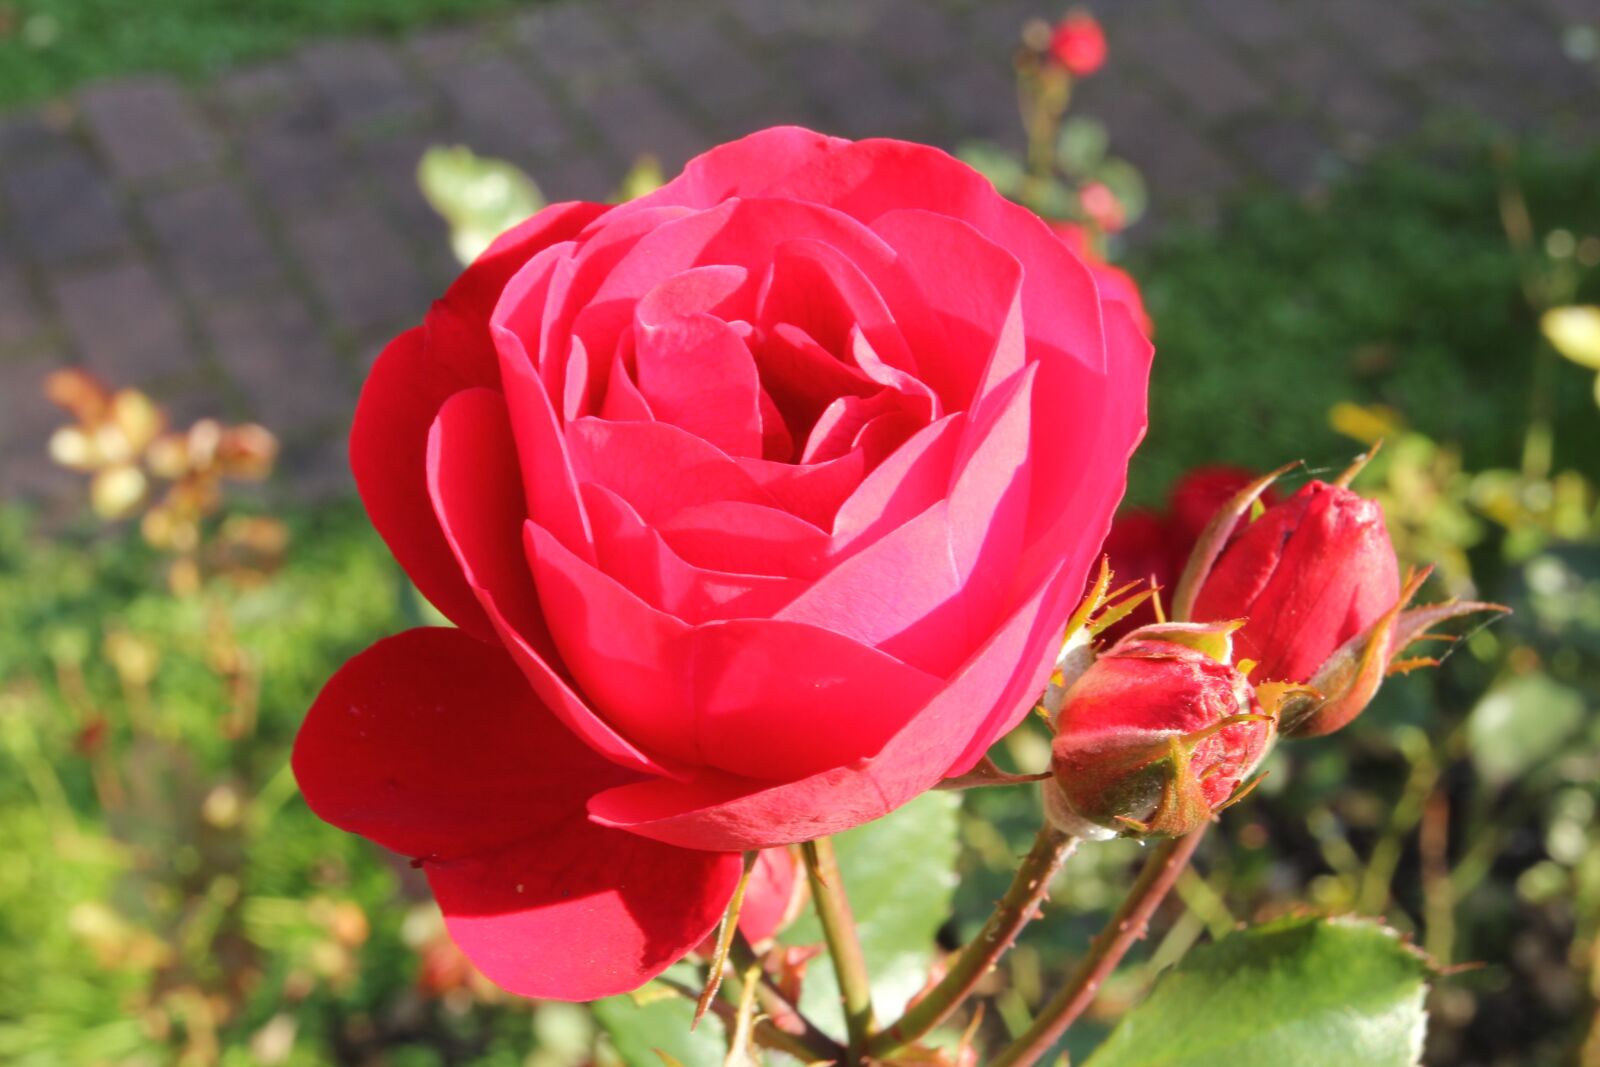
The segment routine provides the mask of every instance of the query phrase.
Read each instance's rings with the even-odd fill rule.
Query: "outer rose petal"
[[[634,989],[692,949],[714,928],[738,880],[742,863],[736,854],[674,849],[595,825],[584,816],[584,801],[596,789],[634,777],[582,746],[536,701],[508,656],[453,629],[415,629],[381,641],[346,664],[325,686],[295,742],[293,769],[309,805],[324,820],[422,860],[455,941],[490,979],[520,995],[582,1001]]]
[[[947,686],[924,705],[876,756],[781,785],[728,776],[681,783],[658,779],[613,788],[596,794],[589,803],[591,819],[654,839],[691,848],[730,849],[765,848],[839,832],[883,816],[935,785],[972,739],[976,723],[988,717],[1012,720],[1041,692],[1058,633],[1053,623],[1042,622],[1042,605],[1058,601],[1066,578],[1073,577],[1075,594],[1081,591],[1081,577],[1061,574],[1036,592],[961,669]]]
[[[429,427],[442,401],[463,388],[498,385],[499,373],[487,327],[490,311],[508,279],[524,261],[545,245],[567,239],[609,209],[604,204],[566,203],[551,206],[502,236],[458,278],[430,313],[425,326],[402,334],[380,354],[363,388],[351,432],[349,457],[357,485],[373,524],[424,596],[457,624],[485,640],[493,640],[493,630],[459,571],[432,516],[424,478],[424,455]]]

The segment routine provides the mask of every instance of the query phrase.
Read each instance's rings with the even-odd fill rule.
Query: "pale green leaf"
[[[1194,950],[1174,969],[1162,977],[1146,1000],[1127,1013],[1083,1067],[1411,1067],[1421,1056],[1426,1018],[1424,1003],[1431,966],[1391,930],[1366,919],[1293,918],[1233,933],[1212,945]]]
[[[658,986],[647,986],[636,993],[596,1001],[591,1006],[597,1023],[607,1034],[615,1051],[628,1067],[662,1067],[664,1055],[687,1067],[721,1067],[726,1055],[725,1029],[715,1014],[707,1014],[692,1032],[690,1028],[694,1012],[694,1002]],[[668,973],[693,987],[699,979],[694,970],[681,965]]]
[[[1468,717],[1468,738],[1473,761],[1481,777],[1498,786],[1515,780],[1562,749],[1565,743],[1582,728],[1587,716],[1582,694],[1540,672],[1514,677],[1494,686],[1480,699]]]
[[[463,263],[470,263],[501,234],[545,207],[545,201],[533,179],[511,163],[474,154],[469,148],[434,146],[426,151],[418,164],[418,183],[426,199],[449,225],[452,250]]]
[[[1088,174],[1101,164],[1105,157],[1109,144],[1109,139],[1105,126],[1096,119],[1078,116],[1067,119],[1062,126],[1057,145],[1057,159],[1065,173],[1077,176]]]

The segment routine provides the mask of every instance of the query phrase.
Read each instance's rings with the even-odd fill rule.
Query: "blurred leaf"
[[[1590,305],[1551,308],[1541,316],[1540,325],[1545,337],[1558,352],[1568,359],[1584,367],[1600,370],[1600,306]]]
[[[1365,919],[1292,918],[1240,931],[1193,952],[1160,980],[1148,999],[1127,1014],[1084,1067],[1351,1067],[1413,1067],[1421,1055],[1426,1019],[1424,1005],[1429,964],[1391,930]]]
[[[880,1016],[896,1015],[924,983],[937,929],[949,918],[955,885],[959,794],[930,791],[885,818],[834,837],[835,849],[873,983],[874,1002]],[[821,956],[809,965],[800,1007],[824,1029],[842,1038],[843,1024],[838,991],[829,960]],[[813,910],[808,909],[780,938],[789,945],[809,945],[824,941]]]
[[[1080,116],[1067,119],[1062,126],[1057,145],[1057,158],[1063,170],[1072,175],[1080,176],[1090,173],[1104,161],[1109,144],[1109,137],[1104,125],[1095,119]]]
[[[613,997],[594,1002],[591,1006],[596,1020],[609,1036],[615,1050],[628,1067],[662,1067],[663,1054],[688,1067],[720,1067],[724,1059],[726,1042],[723,1025],[714,1014],[708,1014],[692,1032],[690,1028],[695,1006],[690,1000],[657,987],[647,986],[635,994]],[[699,978],[690,968],[680,965],[671,972],[692,987],[698,986]]]
[[[418,183],[425,197],[450,226],[452,251],[462,263],[470,263],[502,233],[545,207],[545,201],[536,184],[527,174],[508,162],[477,155],[467,148],[435,146],[425,152],[418,165]]]
[[[958,157],[987,177],[1001,193],[1010,196],[1015,194],[1023,185],[1026,175],[1022,160],[1014,154],[996,145],[986,142],[969,142],[961,145],[957,152]]]
[[[1480,699],[1468,718],[1468,736],[1472,757],[1480,775],[1493,784],[1502,785],[1515,780],[1558,751],[1582,727],[1586,716],[1583,695],[1542,673],[1530,673],[1498,684]]]
[[[1104,161],[1091,176],[1108,187],[1122,206],[1125,215],[1124,226],[1130,226],[1143,216],[1148,207],[1148,194],[1142,174],[1133,164],[1121,159],[1112,158]]]

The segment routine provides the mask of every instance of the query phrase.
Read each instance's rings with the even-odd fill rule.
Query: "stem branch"
[[[991,1061],[990,1067],[1030,1067],[1055,1046],[1074,1021],[1091,1005],[1105,979],[1109,977],[1133,943],[1145,935],[1148,921],[1167,895],[1192,856],[1206,830],[1205,825],[1185,836],[1165,842],[1149,857],[1115,915],[1095,939],[1069,983],[1044,1005],[1028,1029]]]
[[[1032,848],[1017,871],[1011,884],[977,937],[961,950],[942,979],[913,1004],[899,1020],[871,1039],[867,1052],[879,1059],[914,1041],[942,1022],[970,996],[981,979],[995,966],[1023,929],[1036,915],[1052,880],[1081,839],[1047,824],[1039,831]]]
[[[801,844],[813,900],[841,991],[848,1036],[846,1066],[853,1067],[861,1064],[874,1027],[870,982],[860,943],[831,842],[827,837]]]

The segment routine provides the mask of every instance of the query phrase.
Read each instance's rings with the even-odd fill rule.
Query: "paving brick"
[[[651,21],[635,27],[647,62],[673,90],[685,97],[719,130],[736,125],[775,93],[779,83],[770,64],[746,40],[724,31],[721,20],[703,12],[672,20],[658,15]]]
[[[1317,13],[1348,38],[1360,58],[1387,72],[1420,81],[1427,76],[1427,70],[1445,56],[1448,42],[1437,26],[1431,25],[1414,2],[1408,3],[1391,0],[1342,0],[1338,3],[1316,5]]]
[[[437,72],[436,78],[450,104],[454,121],[450,128],[450,139],[465,143],[478,152],[518,160],[550,150],[567,141],[571,135],[559,111],[544,89],[534,84],[513,60],[503,55],[489,55]]]
[[[381,193],[386,215],[394,221],[397,231],[410,248],[416,252],[418,265],[438,291],[461,269],[448,248],[448,228],[422,194],[417,179],[418,164],[424,152],[433,145],[461,140],[457,137],[413,132],[390,137],[370,140],[361,147],[360,156],[369,184]]]
[[[52,265],[128,247],[132,241],[108,182],[80,151],[11,169],[0,179],[18,232],[26,249],[38,263]]]
[[[923,88],[928,97],[934,102],[944,121],[941,139],[948,145],[974,140],[984,140],[1018,151],[1025,142],[1020,120],[1015,108],[1015,91],[1010,63],[1005,61],[979,61],[974,59],[945,73],[927,78]]]
[[[1231,136],[1241,147],[1248,158],[1277,184],[1295,190],[1305,190],[1315,187],[1323,176],[1322,169],[1329,161],[1329,149],[1320,137],[1304,122],[1280,115],[1248,119],[1233,130]]]
[[[158,241],[171,260],[185,288],[198,297],[207,298],[235,294],[257,287],[280,276],[282,268],[260,223],[238,187],[220,180],[152,196],[145,201],[144,210]]]
[[[140,385],[197,368],[200,364],[184,331],[175,302],[148,265],[140,260],[125,260],[55,278],[50,288],[70,338],[87,364],[115,384]]]
[[[292,59],[279,59],[232,69],[219,76],[212,89],[213,95],[225,108],[236,116],[248,116],[265,109],[283,107],[288,101],[304,97],[304,75]]]
[[[67,130],[67,122],[47,109],[30,109],[0,115],[0,169],[33,163],[45,158],[75,153],[76,146]]]
[[[711,146],[709,139],[669,104],[653,86],[639,81],[613,84],[595,94],[584,105],[595,126],[616,151],[620,160],[627,163],[642,154],[653,154],[668,173],[677,171],[687,159]]]
[[[394,49],[386,43],[373,40],[354,39],[317,43],[303,48],[299,54],[300,64],[311,80],[329,99],[342,127],[354,133],[378,127],[421,120],[429,111],[429,99],[400,61]]]
[[[872,31],[873,43],[880,42],[885,52],[903,65],[912,66],[941,61],[963,51],[966,40],[958,21],[949,11],[937,4],[916,0],[890,0],[877,15]]]
[[[303,300],[283,291],[253,302],[206,309],[204,320],[222,367],[247,398],[253,415],[276,433],[288,436],[315,426],[347,423],[354,408],[358,388],[352,373],[342,364],[329,340],[321,333]]]
[[[0,239],[0,352],[21,347],[39,335],[45,326],[45,318],[15,257],[9,250],[5,241]]]
[[[555,152],[532,168],[532,174],[547,198],[552,201],[574,200],[603,201],[609,199],[621,181],[625,171],[611,155],[580,144],[573,144]]]
[[[541,4],[513,21],[513,34],[533,62],[535,74],[560,87],[568,95],[582,99],[604,85],[630,75],[637,64],[617,30],[606,18],[600,4]]]
[[[273,110],[249,125],[241,135],[240,150],[244,167],[264,196],[282,211],[331,201],[351,191],[355,178],[344,157],[331,112],[318,101],[302,97],[287,106]]]
[[[476,22],[457,22],[426,26],[412,33],[404,43],[405,51],[424,67],[431,68],[452,65],[485,52],[492,48],[487,27]]]
[[[894,80],[868,51],[850,41],[803,43],[785,50],[781,62],[790,82],[801,87],[821,106],[828,131],[852,137],[887,136],[926,138],[932,134],[934,116],[923,97]]]
[[[1194,126],[1148,92],[1127,84],[1120,90],[1095,97],[1093,105],[1085,104],[1085,112],[1101,120],[1111,133],[1111,152],[1133,163],[1143,171],[1154,199],[1190,207],[1201,201],[1213,201],[1236,188],[1241,178],[1237,168],[1210,142],[1195,132]]]
[[[1190,0],[1189,7],[1196,21],[1216,27],[1221,35],[1251,49],[1269,49],[1288,41],[1302,38],[1313,34],[1311,5],[1295,0]],[[1120,39],[1112,44],[1120,44]]]
[[[301,440],[284,441],[275,471],[274,482],[296,499],[302,501],[322,501],[351,495],[355,488],[349,465],[347,448],[342,434],[335,437],[321,435]]]
[[[1459,50],[1464,60],[1457,68],[1522,99],[1523,108],[1536,113],[1546,105],[1579,102],[1586,108],[1600,107],[1600,76],[1591,64],[1575,63],[1565,54],[1558,29],[1544,22],[1501,6],[1455,5],[1447,9],[1449,26],[1461,42]],[[1594,21],[1600,25],[1600,7],[1595,8]]]
[[[1266,107],[1270,101],[1269,92],[1240,63],[1207,35],[1203,27],[1189,19],[1172,16],[1147,24],[1136,33],[1125,35],[1120,43],[1123,53],[1149,70],[1168,85],[1195,113],[1208,120],[1215,120]]]
[[[289,226],[289,237],[331,315],[339,325],[357,337],[400,322],[419,318],[436,294],[406,244],[369,201],[355,199],[299,215]]]
[[[64,363],[56,353],[43,353],[26,358],[0,360],[0,499],[13,500],[23,497],[63,496],[81,487],[81,477],[54,465],[49,459],[47,450],[49,437],[65,420],[61,412],[42,398],[45,377]]]
[[[83,91],[78,97],[85,123],[119,178],[138,181],[208,164],[218,156],[218,144],[177,84],[165,78],[122,79]]]

